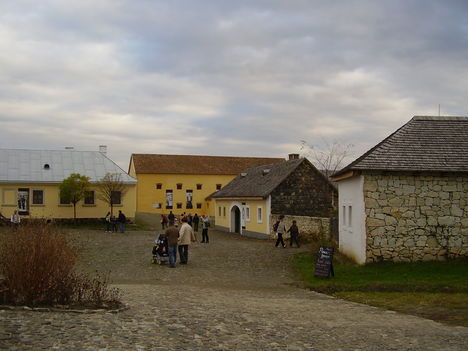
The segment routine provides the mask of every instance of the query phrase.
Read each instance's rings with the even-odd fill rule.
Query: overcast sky
[[[131,153],[153,153],[283,157],[292,152],[300,152],[301,139],[318,148],[322,147],[323,141],[353,144],[356,158],[416,115],[438,115],[439,103],[442,115],[468,115],[468,0],[319,1],[269,0],[228,1],[84,0],[77,1],[53,0],[5,0],[0,2],[0,148],[55,149],[71,146],[78,150],[97,150],[100,144],[108,145],[108,155],[126,170]]]

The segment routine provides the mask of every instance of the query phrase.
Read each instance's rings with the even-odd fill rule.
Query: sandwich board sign
[[[334,276],[333,262],[333,258],[334,248],[332,247],[320,247],[317,257],[315,265],[315,270],[314,275],[317,277],[324,277],[329,278],[330,276]]]

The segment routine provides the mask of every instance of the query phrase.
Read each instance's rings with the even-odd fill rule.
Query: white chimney
[[[99,152],[103,154],[104,155],[108,154],[107,153],[107,146],[105,145],[99,145]]]

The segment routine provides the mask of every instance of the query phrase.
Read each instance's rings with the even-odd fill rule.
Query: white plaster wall
[[[366,243],[365,220],[365,213],[364,194],[363,190],[364,180],[364,176],[358,176],[343,180],[338,183],[339,197],[339,247],[340,251],[352,258],[359,264],[364,264],[366,261]],[[349,219],[349,208],[351,205],[351,222]],[[345,209],[346,214],[343,213],[343,209]]]

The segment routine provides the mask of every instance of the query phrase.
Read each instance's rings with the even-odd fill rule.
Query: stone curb
[[[17,311],[45,312],[63,312],[84,314],[103,313],[119,313],[127,310],[131,307],[127,304],[119,308],[111,309],[80,309],[55,308],[53,307],[40,307],[18,306],[4,305],[0,305],[0,310]]]

